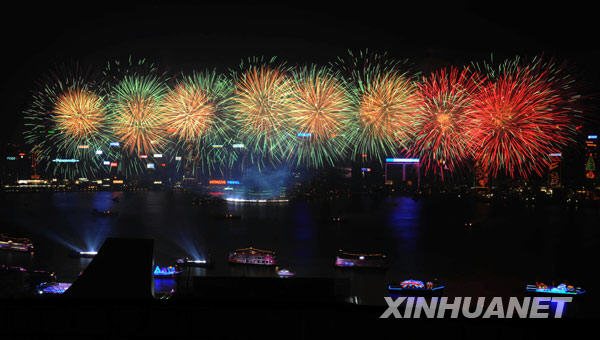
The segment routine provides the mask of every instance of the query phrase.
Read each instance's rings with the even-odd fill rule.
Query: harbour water
[[[0,251],[0,263],[56,272],[59,281],[72,282],[91,260],[68,258],[70,250],[97,251],[106,237],[154,238],[155,263],[162,266],[173,265],[177,258],[187,256],[200,259],[210,254],[216,263],[212,269],[194,268],[190,274],[202,276],[276,276],[273,269],[228,265],[227,254],[231,250],[250,246],[277,251],[280,268],[287,268],[300,277],[330,277],[351,279],[351,292],[360,304],[383,305],[387,282],[411,278],[427,280],[436,278],[446,285],[445,296],[523,296],[525,284],[540,281],[570,282],[585,287],[592,300],[598,247],[600,243],[598,206],[567,207],[549,204],[491,203],[456,198],[416,199],[401,196],[380,198],[364,197],[314,202],[290,202],[286,204],[260,204],[226,203],[219,205],[192,205],[193,195],[180,191],[130,191],[126,192],[83,192],[3,193],[2,198],[1,234],[30,238],[37,248],[34,254]],[[392,259],[390,269],[382,271],[336,269],[333,265],[336,252],[340,249],[365,252],[384,252]],[[94,209],[119,213],[106,217],[91,213]],[[158,283],[156,289],[175,288],[169,280]],[[331,217],[342,216],[342,222],[331,222]],[[226,213],[240,218],[224,219]],[[127,259],[123,259],[123,266],[128,266]]]

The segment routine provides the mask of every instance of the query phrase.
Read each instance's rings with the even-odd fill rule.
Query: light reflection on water
[[[566,273],[585,284],[586,263],[574,263],[553,254],[568,252],[572,257],[586,259],[578,254],[589,247],[589,240],[568,234],[569,244],[561,233],[562,225],[572,225],[574,229],[588,234],[595,217],[577,217],[553,212],[551,220],[546,210],[536,213],[494,208],[482,203],[430,202],[404,197],[388,197],[381,200],[362,198],[314,203],[290,203],[286,205],[226,204],[222,206],[192,206],[190,196],[184,192],[85,192],[4,194],[2,208],[3,232],[32,239],[36,247],[35,255],[6,252],[0,252],[0,263],[55,271],[60,281],[73,281],[91,260],[70,258],[66,255],[73,249],[80,251],[97,250],[106,237],[126,237],[151,238],[155,241],[155,263],[162,266],[172,265],[179,256],[203,260],[209,253],[215,261],[215,268],[191,268],[188,275],[205,276],[276,276],[274,268],[231,266],[227,263],[227,255],[230,250],[251,246],[277,251],[280,268],[287,268],[301,277],[339,277],[352,279],[351,294],[360,297],[361,303],[382,304],[387,282],[411,278],[426,280],[436,278],[445,283],[450,296],[505,295],[520,294],[524,285],[539,278],[554,277]],[[387,253],[393,261],[388,271],[359,271],[334,269],[333,264],[337,249]],[[118,211],[118,216],[99,217],[92,214],[92,209]],[[477,229],[466,230],[463,223],[468,220],[482,221]],[[242,219],[220,219],[226,212],[240,215]],[[333,216],[343,216],[343,223],[332,223],[327,220]],[[552,265],[542,261],[549,253]],[[587,247],[580,247],[585,240]]]

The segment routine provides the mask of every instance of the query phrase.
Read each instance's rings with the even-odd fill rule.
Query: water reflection
[[[34,255],[0,251],[0,263],[56,272],[60,281],[71,282],[89,263],[90,259],[72,259],[67,256],[72,249],[80,251],[97,250],[106,237],[154,238],[155,262],[161,265],[173,265],[178,257],[202,258],[208,254],[213,256],[216,265],[211,268],[192,268],[187,272],[192,276],[276,276],[274,268],[236,266],[228,265],[227,255],[230,250],[252,246],[278,252],[280,267],[289,269],[299,276],[343,277],[352,279],[352,293],[368,304],[383,304],[387,282],[412,278],[426,280],[438,277],[446,284],[448,295],[472,296],[521,294],[524,282],[563,276],[567,280],[578,280],[582,287],[588,287],[592,273],[589,269],[597,243],[595,239],[582,235],[596,235],[597,211],[588,216],[560,214],[560,208],[550,207],[524,213],[517,208],[496,207],[474,210],[469,204],[445,202],[415,201],[409,197],[387,198],[378,203],[368,198],[334,201],[316,204],[298,202],[284,205],[228,204],[218,208],[191,206],[191,197],[185,193],[169,192],[68,192],[64,193],[15,193],[3,196],[1,223],[6,233],[32,238],[36,248]],[[338,249],[388,253],[393,263],[388,271],[334,270],[334,257]],[[214,219],[214,215],[226,210],[242,216],[237,220]],[[94,217],[92,209],[117,211],[120,215],[113,217]],[[344,223],[328,223],[324,221],[332,214],[344,215]],[[465,220],[474,220],[477,224],[470,233],[464,230]],[[548,215],[548,209],[558,211]]]

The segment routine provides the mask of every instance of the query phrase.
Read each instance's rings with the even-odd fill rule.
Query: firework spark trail
[[[476,140],[479,145],[475,152],[475,157],[484,168],[495,177],[502,170],[512,178],[517,174],[525,179],[534,173],[540,176],[549,164],[548,154],[559,150],[570,142],[574,115],[562,108],[562,98],[549,79],[547,70],[526,67],[524,68],[508,68],[492,82],[483,88],[475,98],[473,116],[475,128],[470,131],[469,138]]]
[[[112,111],[110,116],[115,136],[122,142],[122,148],[132,154],[147,154],[157,152],[165,147],[167,142],[164,129],[164,121],[161,112],[161,101],[165,93],[165,86],[159,79],[153,76],[127,76],[123,81],[113,88],[110,106]]]
[[[574,78],[560,64],[537,57],[527,62],[518,58],[507,60],[497,66],[490,63],[475,64],[462,71],[452,67],[434,73],[418,82],[407,63],[366,51],[358,54],[351,53],[329,67],[313,66],[293,69],[273,60],[251,59],[229,78],[214,71],[184,76],[170,89],[165,85],[168,78],[145,60],[109,63],[104,72],[104,80],[100,83],[79,75],[49,78],[33,98],[33,103],[25,112],[25,139],[53,173],[71,177],[91,176],[106,172],[103,162],[117,162],[126,175],[142,173],[148,161],[138,156],[164,152],[170,157],[183,156],[185,163],[209,172],[230,169],[237,161],[241,164],[274,165],[291,160],[298,166],[313,168],[333,165],[336,161],[366,153],[371,159],[382,161],[387,157],[405,152],[420,158],[426,171],[436,173],[446,168],[455,171],[472,159],[493,177],[502,172],[512,177],[542,175],[549,163],[548,153],[558,152],[573,143],[583,116]],[[51,162],[56,158],[75,158],[78,162],[59,164]],[[121,147],[108,146],[109,141],[121,142]]]
[[[449,72],[445,69],[433,73],[428,77],[424,77],[418,86],[421,98],[419,108],[414,118],[415,130],[414,140],[412,144],[411,153],[416,157],[420,158],[425,171],[442,174],[445,166],[452,172],[462,165],[470,158],[475,141],[467,138],[467,134],[473,127],[472,115],[473,111],[473,97],[485,79],[476,72],[470,72],[467,68],[461,71],[451,66]]]
[[[389,57],[385,54],[377,54],[367,50],[356,53],[349,51],[347,57],[340,57],[332,66],[339,71],[346,88],[351,92],[353,102],[352,117],[351,121],[344,136],[351,149],[351,156],[355,159],[358,155],[366,154],[373,159],[381,160],[390,155],[395,155],[408,148],[408,143],[412,135],[412,120],[418,104],[418,95],[412,68],[407,60],[397,60]]]
[[[95,134],[99,133],[104,123],[105,108],[102,98],[90,91],[82,89],[76,88],[69,90],[58,98],[54,111],[54,119],[58,130],[62,131],[70,137],[76,139],[82,139],[89,135]]]
[[[408,143],[414,133],[413,129],[414,125],[413,120],[417,108],[419,96],[415,84],[411,78],[405,74],[395,71],[391,71],[375,75],[366,83],[362,89],[357,109],[357,131],[351,138],[351,142],[355,146],[354,154],[368,154],[381,159],[390,154],[395,154],[399,148],[408,148]]]
[[[348,93],[339,80],[327,69],[312,66],[296,72],[293,83],[294,97],[290,104],[290,120],[293,130],[308,137],[299,137],[292,147],[292,157],[296,158],[296,164],[312,167],[319,167],[325,164],[333,165],[335,161],[343,155],[347,147],[343,138],[349,118],[352,103]]]
[[[222,168],[229,157],[235,159],[236,153],[226,153],[224,149],[211,147],[215,144],[227,144],[233,134],[231,118],[229,116],[229,107],[231,99],[232,87],[230,81],[215,72],[206,71],[201,73],[196,72],[191,76],[185,77],[176,84],[169,92],[163,100],[162,110],[167,134],[173,140],[172,147],[169,151],[174,154],[185,154],[186,161],[195,172],[196,164],[209,173],[217,168]]]
[[[94,77],[85,72],[81,73],[78,67],[74,70],[67,69],[54,73],[43,82],[40,90],[34,94],[32,104],[25,112],[25,127],[24,136],[27,143],[32,145],[32,151],[38,155],[38,159],[46,164],[46,169],[52,174],[66,177],[85,176],[92,176],[101,172],[99,166],[101,162],[90,149],[94,150],[105,142],[107,130],[105,114],[106,112],[104,98],[98,94],[96,82],[89,80]],[[68,164],[53,162],[57,158],[75,159],[79,161]],[[78,146],[87,147],[83,149]]]
[[[244,72],[236,79],[235,92],[232,104],[238,135],[237,139],[242,141],[252,153],[251,157],[256,157],[256,162],[261,164],[262,158],[269,157],[271,163],[276,163],[282,160],[288,148],[288,144],[293,133],[290,128],[290,102],[293,97],[293,87],[286,70],[274,65],[264,64],[250,64]]]

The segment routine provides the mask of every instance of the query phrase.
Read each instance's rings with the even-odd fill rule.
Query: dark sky
[[[595,13],[586,3],[564,2],[559,6],[550,1],[537,5],[503,1],[484,6],[462,2],[447,1],[442,5],[422,0],[423,5],[393,6],[404,2],[351,1],[341,2],[309,2],[261,4],[207,4],[203,2],[153,1],[137,4],[100,1],[74,3],[47,2],[42,4],[19,2],[14,9],[4,11],[0,26],[4,35],[2,53],[5,60],[0,90],[0,108],[3,115],[2,141],[18,139],[22,110],[28,105],[37,80],[41,79],[56,65],[78,62],[83,65],[100,68],[109,60],[126,58],[130,55],[146,57],[172,72],[215,67],[221,70],[237,66],[241,59],[250,56],[277,56],[293,63],[327,63],[350,49],[370,49],[381,52],[386,51],[393,57],[408,58],[425,69],[451,63],[460,64],[483,59],[494,53],[496,58],[540,54],[565,59],[575,65],[595,92],[597,86],[599,53]]]

